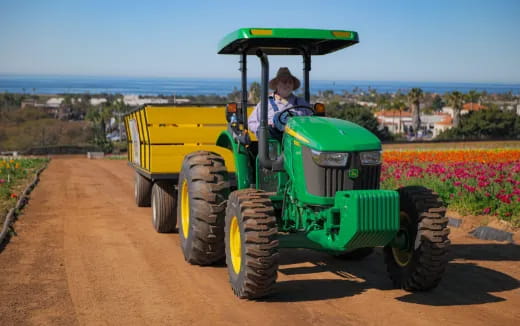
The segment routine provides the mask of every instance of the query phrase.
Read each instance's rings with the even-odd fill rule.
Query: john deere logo
[[[350,178],[354,179],[357,178],[359,175],[359,170],[357,169],[350,169],[348,172],[349,179]]]

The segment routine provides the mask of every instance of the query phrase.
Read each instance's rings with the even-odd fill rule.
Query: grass
[[[6,216],[10,209],[14,207],[21,193],[33,180],[37,170],[44,166],[50,159],[45,158],[0,158],[0,225],[3,225]]]
[[[105,159],[112,160],[125,160],[127,159],[127,155],[119,155],[111,154],[113,155],[108,155],[104,157]]]

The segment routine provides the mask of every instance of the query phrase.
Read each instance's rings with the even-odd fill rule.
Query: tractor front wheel
[[[245,299],[253,299],[263,297],[270,293],[276,281],[278,268],[278,240],[276,240],[277,228],[273,207],[268,195],[261,190],[251,189],[245,189],[232,192],[228,199],[225,222],[225,239],[226,261],[231,286],[236,296]]]
[[[440,281],[448,261],[448,251],[450,243],[448,236],[450,230],[447,226],[448,218],[444,216],[446,210],[437,194],[426,188],[418,186],[409,186],[398,189],[400,200],[400,228],[395,240],[384,248],[385,260],[389,275],[395,287],[411,291],[419,291],[428,290],[436,287]]]
[[[179,235],[184,256],[186,261],[192,264],[203,265],[209,265],[224,258],[224,224],[226,200],[229,194],[229,186],[228,175],[224,159],[217,153],[202,151],[186,154],[179,177],[177,209],[177,214],[179,221]]]

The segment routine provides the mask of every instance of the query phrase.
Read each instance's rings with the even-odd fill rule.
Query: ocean
[[[72,93],[79,94],[86,93],[95,94],[106,93],[110,94],[161,95],[206,95],[213,94],[224,96],[230,93],[236,88],[240,87],[240,79],[191,78],[105,77],[64,76],[0,75],[0,92],[39,94],[61,94]],[[332,90],[340,95],[344,90],[351,92],[355,90],[365,91],[373,89],[380,93],[393,93],[399,91],[406,92],[412,88],[418,87],[427,92],[442,94],[456,90],[465,93],[471,90],[475,90],[480,92],[485,91],[489,93],[507,93],[520,94],[520,84],[492,83],[465,83],[443,82],[412,82],[390,81],[369,81],[311,80],[311,93],[315,94],[321,91]],[[249,82],[259,81],[259,79],[250,78]]]

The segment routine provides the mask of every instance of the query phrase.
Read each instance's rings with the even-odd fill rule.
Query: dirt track
[[[0,255],[0,325],[44,324],[49,325],[100,324],[151,325],[165,324],[238,325],[315,325],[322,324],[345,325],[520,325],[520,246],[474,240],[466,235],[466,230],[452,229],[452,258],[443,281],[437,289],[428,293],[409,293],[391,288],[380,251],[361,262],[344,262],[321,253],[304,250],[282,250],[282,255],[276,294],[261,302],[242,301],[235,298],[228,284],[226,266],[202,267],[188,265],[183,259],[177,234],[158,234],[152,229],[150,208],[136,208],[133,199],[133,173],[124,161],[92,160],[76,157],[58,157],[52,161],[32,195],[30,203],[15,226],[18,236],[13,238]]]

